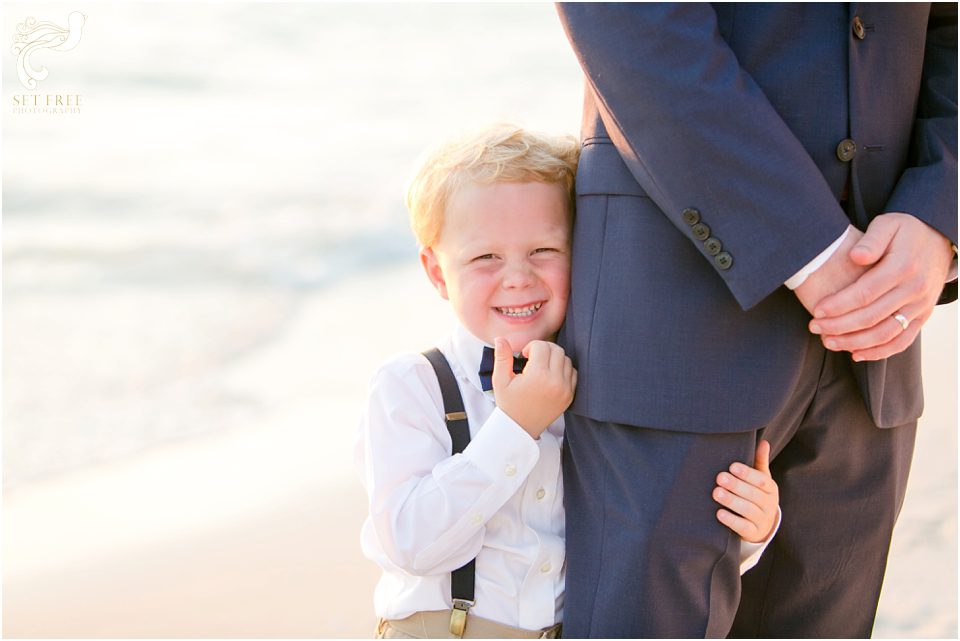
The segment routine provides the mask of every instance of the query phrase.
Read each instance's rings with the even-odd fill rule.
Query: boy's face
[[[492,346],[497,336],[506,338],[514,352],[520,352],[529,341],[540,339],[553,340],[565,316],[569,287],[570,257],[570,224],[566,192],[561,184],[521,183],[468,184],[457,190],[446,207],[444,224],[436,246],[421,251],[421,261],[431,281],[438,289],[442,297],[450,301],[459,320],[473,334]]]

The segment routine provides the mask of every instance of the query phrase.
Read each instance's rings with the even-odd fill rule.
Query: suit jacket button
[[[836,154],[839,160],[843,162],[848,162],[852,160],[856,154],[857,146],[855,142],[851,139],[843,139],[838,145],[836,149]]]
[[[854,36],[858,39],[863,40],[865,37],[865,30],[864,25],[862,20],[859,16],[855,16],[853,20],[852,28]]]
[[[693,208],[688,208],[683,210],[682,217],[685,223],[692,226],[699,222],[701,218],[700,213],[697,209]]]
[[[731,254],[724,251],[716,255],[714,259],[718,267],[722,270],[728,270],[732,265],[733,260]]]
[[[710,235],[710,228],[706,224],[702,223],[696,223],[692,228],[692,233],[698,240],[703,241],[707,239]]]
[[[722,243],[717,238],[711,237],[704,241],[704,246],[706,250],[711,256],[715,256],[721,251],[722,247]]]

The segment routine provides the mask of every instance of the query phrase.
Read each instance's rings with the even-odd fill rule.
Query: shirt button
[[[479,514],[474,514],[472,518],[472,522],[475,524],[480,524],[482,521],[482,515],[478,513]]]
[[[543,573],[547,573],[551,570],[551,566],[549,562],[543,564],[540,568],[540,572]]]
[[[725,270],[729,269],[732,265],[733,260],[731,255],[727,252],[720,252],[714,259],[717,265],[721,270]]]
[[[517,471],[516,466],[512,464],[508,464],[505,468],[504,472],[506,476],[511,477],[515,475]]]
[[[709,226],[703,223],[697,223],[692,228],[692,232],[695,238],[702,241],[707,239],[710,235],[710,230]]]
[[[859,16],[855,16],[853,20],[852,28],[854,36],[862,41],[865,37],[865,30],[864,25],[862,20]]]
[[[546,493],[545,489],[541,488],[537,490],[536,494],[536,498],[537,500],[541,500],[545,497]]]
[[[856,154],[857,146],[855,142],[851,139],[843,139],[838,145],[836,149],[836,154],[839,160],[843,162],[848,162],[852,160]]]

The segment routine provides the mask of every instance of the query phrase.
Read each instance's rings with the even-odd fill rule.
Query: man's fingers
[[[854,361],[876,361],[885,359],[895,355],[907,349],[915,340],[920,329],[911,327],[900,336],[893,340],[885,344],[854,352],[850,355]]]
[[[826,335],[821,338],[826,348],[834,351],[843,351],[854,352],[882,346],[898,339],[906,332],[917,330],[922,326],[921,309],[920,305],[908,305],[901,308],[899,312],[883,316],[877,324],[864,330],[838,335]],[[908,322],[908,326],[905,331],[900,321],[896,318],[896,314],[902,315]]]
[[[900,284],[902,277],[902,268],[895,261],[883,260],[851,284],[837,292],[825,297],[815,305],[813,315],[815,319],[838,317],[854,310],[867,307]]]
[[[755,468],[762,473],[770,474],[770,466],[769,468],[771,447],[769,441],[761,440],[756,449],[754,467]]]
[[[899,225],[896,218],[892,218],[881,215],[876,217],[870,224],[864,235],[851,250],[849,256],[853,262],[864,266],[876,263],[886,252],[892,240],[898,231]]]
[[[916,339],[923,324],[930,314],[926,315],[912,321],[908,328],[904,330],[892,340],[886,343],[868,348],[853,351],[851,355],[854,361],[872,361],[884,359],[899,353],[908,348]]]
[[[889,291],[865,307],[853,310],[834,317],[816,318],[810,321],[809,328],[812,333],[824,336],[831,335],[836,336],[865,330],[878,325],[895,314],[900,313],[916,300],[918,293],[907,286],[901,285]]]

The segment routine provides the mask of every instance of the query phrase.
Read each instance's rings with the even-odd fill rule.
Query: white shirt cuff
[[[757,543],[741,541],[740,566],[740,575],[744,574],[758,563],[763,553],[778,531],[782,520],[782,513],[778,505],[777,518],[772,531],[765,540]]]
[[[826,262],[836,251],[840,246],[848,234],[850,229],[849,225],[842,235],[811,261],[797,272],[784,283],[789,289],[793,290],[802,285],[806,278]]]
[[[529,434],[499,408],[496,408],[463,453],[473,465],[481,470],[491,479],[502,479],[517,487],[522,484],[539,459],[540,450],[537,444]]]

